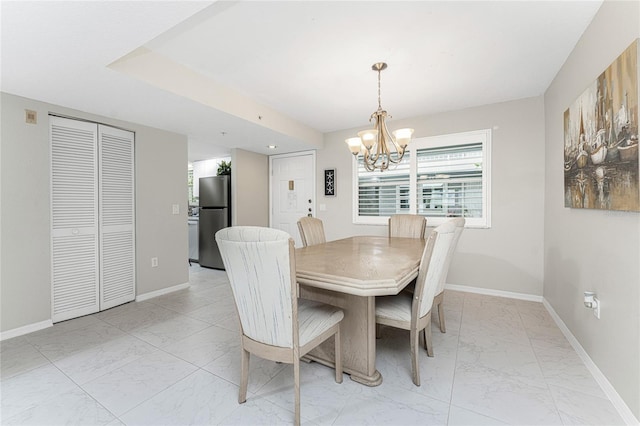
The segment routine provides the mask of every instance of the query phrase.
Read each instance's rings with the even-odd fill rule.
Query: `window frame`
[[[414,139],[407,149],[409,156],[409,193],[410,207],[407,213],[416,214],[418,202],[417,185],[417,150],[427,148],[437,148],[476,143],[482,143],[482,217],[467,217],[465,227],[474,228],[491,228],[491,148],[492,132],[490,128],[480,130],[433,136]],[[357,157],[353,155],[352,164],[352,220],[354,224],[375,225],[387,225],[389,216],[359,216],[359,185],[358,162]],[[425,215],[428,226],[438,226],[446,221],[447,217],[431,216]]]

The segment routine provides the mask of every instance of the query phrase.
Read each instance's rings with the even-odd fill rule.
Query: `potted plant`
[[[231,161],[228,162],[224,160],[222,160],[219,164],[218,166],[217,173],[218,176],[223,175],[230,175],[231,173]]]

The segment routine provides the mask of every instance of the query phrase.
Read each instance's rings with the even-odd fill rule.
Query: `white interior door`
[[[50,117],[51,159],[51,242],[52,264],[52,322],[61,321],[99,311],[98,214],[97,155],[97,126],[93,123]]]
[[[294,239],[296,247],[302,247],[302,242],[297,227],[297,222],[301,217],[310,215],[315,217],[315,151],[294,154],[270,157],[270,169],[271,173],[270,190],[270,227],[288,232]]]
[[[99,235],[100,247],[100,310],[107,309],[135,299],[135,234],[134,173],[134,133],[102,125],[98,125],[99,169],[99,215],[100,231]]]
[[[52,321],[57,322],[96,312],[133,300],[135,293],[134,133],[93,123],[50,116],[51,162],[51,242],[52,264]]]

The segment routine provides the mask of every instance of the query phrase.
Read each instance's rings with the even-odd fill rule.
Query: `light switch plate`
[[[178,215],[179,213],[179,204],[173,204],[172,207],[172,212],[174,215]]]

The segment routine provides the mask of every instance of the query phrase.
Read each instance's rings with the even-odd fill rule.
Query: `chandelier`
[[[388,169],[391,163],[398,164],[402,159],[404,155],[406,147],[411,140],[414,130],[410,128],[398,129],[391,134],[388,129],[385,122],[387,117],[392,118],[381,108],[380,85],[380,77],[381,71],[387,68],[387,64],[383,62],[379,62],[372,65],[372,70],[378,72],[378,109],[371,116],[369,121],[375,120],[374,128],[358,132],[358,137],[347,138],[345,141],[348,145],[351,152],[354,156],[363,155],[363,165],[367,171],[374,171],[377,169],[381,171]]]

